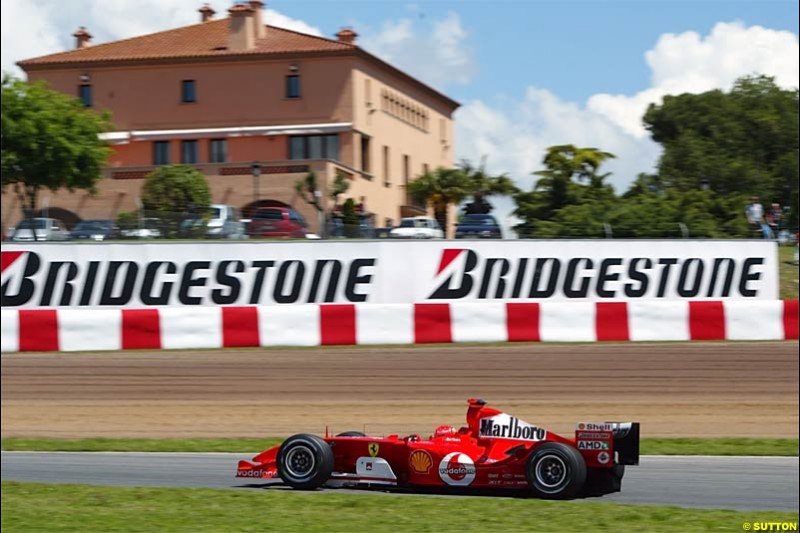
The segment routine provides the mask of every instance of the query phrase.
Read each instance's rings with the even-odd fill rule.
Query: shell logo
[[[586,428],[585,424],[583,423],[579,423],[578,428],[578,429],[582,430]]]
[[[409,457],[409,464],[412,470],[416,473],[423,474],[427,474],[432,466],[433,462],[429,453],[424,450],[414,450]]]

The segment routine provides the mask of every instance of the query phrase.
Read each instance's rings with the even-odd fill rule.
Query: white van
[[[211,216],[207,224],[206,234],[208,238],[216,238],[241,239],[246,238],[245,226],[243,222],[239,208],[230,205],[218,204],[211,204],[209,208]]]

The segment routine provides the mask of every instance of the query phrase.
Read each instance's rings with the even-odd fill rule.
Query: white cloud
[[[44,6],[29,2],[13,0],[2,2],[0,21],[1,30],[0,43],[0,52],[3,72],[10,72],[19,76],[21,72],[13,63],[24,58],[37,56],[60,50],[61,45],[55,33],[53,22]]]
[[[437,88],[441,88],[453,83],[460,84],[469,83],[477,72],[477,64],[473,52],[468,42],[468,32],[463,28],[459,15],[451,11],[442,19],[429,21],[425,19],[413,20],[409,18],[385,22],[378,31],[372,31],[369,27],[365,27],[359,44],[365,49],[404,71]]]
[[[323,35],[320,29],[301,20],[289,17],[271,9],[266,9],[264,12],[264,20],[266,24],[273,26],[284,28],[302,33],[319,36],[323,36]]]
[[[716,88],[729,89],[737,78],[754,73],[773,75],[780,86],[791,88],[798,86],[798,39],[794,33],[735,23],[717,23],[708,36],[703,37],[694,32],[662,35],[653,49],[646,52],[645,57],[651,71],[651,87],[632,95],[597,94],[590,97],[584,105],[565,101],[546,89],[529,86],[520,100],[502,103],[493,107],[479,100],[466,103],[456,114],[457,156],[477,162],[483,155],[488,155],[488,169],[493,172],[507,172],[522,188],[529,190],[535,179],[530,173],[541,168],[541,161],[548,146],[567,143],[598,148],[615,154],[618,158],[608,162],[604,168],[614,174],[608,180],[620,192],[624,191],[640,172],[653,171],[661,148],[650,139],[640,121],[649,103],[660,103],[664,95],[702,92]],[[515,206],[508,199],[495,199],[498,217],[504,220]]]
[[[2,69],[21,76],[21,71],[13,64],[17,61],[70,49],[73,45],[72,33],[80,26],[85,26],[93,36],[93,42],[97,43],[137,36],[200,22],[200,16],[197,10],[201,4],[182,0],[69,0],[2,0]],[[263,16],[265,23],[315,35],[323,35],[319,29],[300,20],[294,19],[271,9],[266,9]],[[231,4],[230,0],[215,0],[208,3],[217,11],[216,18],[225,17]]]
[[[603,94],[593,95],[588,102],[588,108],[607,117],[630,134],[642,138],[648,135],[641,123],[641,118],[650,103],[660,103],[666,94],[698,93],[717,88],[729,90],[737,78],[749,74],[758,73],[774,76],[778,85],[788,88],[798,87],[798,64],[800,60],[797,36],[791,32],[774,30],[757,26],[745,27],[741,22],[717,23],[708,36],[703,37],[695,32],[662,35],[653,49],[646,52],[645,57],[652,73],[651,87],[632,96]]]
[[[605,168],[612,173],[610,183],[621,190],[640,172],[652,170],[658,152],[657,145],[648,140],[640,140],[626,133],[621,127],[602,115],[572,102],[565,101],[546,89],[529,87],[521,101],[512,103],[506,110],[493,109],[480,101],[467,102],[456,114],[458,156],[477,161],[484,155],[488,156],[488,168],[493,172],[508,172],[522,188],[529,189],[536,179],[530,173],[541,168],[541,161],[548,146],[563,144],[594,147],[616,154],[617,158],[608,162]]]
[[[612,173],[608,181],[619,191],[623,191],[639,172],[653,171],[660,147],[648,139],[640,139],[627,133],[605,116],[571,102],[565,101],[546,89],[528,87],[521,101],[512,103],[503,110],[491,108],[481,101],[467,102],[456,114],[457,156],[476,162],[484,155],[488,156],[487,169],[494,173],[507,172],[523,190],[530,190],[536,180],[531,172],[541,169],[541,162],[547,147],[560,144],[574,144],[578,146],[593,147],[616,154],[617,158],[605,163],[604,170]],[[508,200],[493,199],[498,215],[504,219],[513,208],[513,203]]]

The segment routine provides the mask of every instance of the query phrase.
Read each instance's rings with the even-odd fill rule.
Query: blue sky
[[[752,73],[770,74],[782,88],[798,88],[798,2],[785,0],[743,1],[702,0],[698,1],[615,0],[573,1],[426,1],[268,0],[264,18],[270,24],[330,37],[347,25],[359,32],[359,45],[463,103],[455,115],[456,156],[477,162],[485,155],[489,172],[509,174],[522,188],[530,188],[548,146],[568,143],[599,148],[617,154],[604,170],[612,172],[609,182],[622,193],[640,172],[654,171],[661,149],[642,128],[641,117],[649,104],[659,104],[665,95],[730,88],[737,78]],[[75,28],[86,25],[97,43],[198,23],[201,0],[2,0],[2,69],[14,71],[14,61],[71,48]],[[510,223],[511,200],[496,200],[499,215]],[[231,0],[208,0],[221,17],[232,4]]]
[[[379,27],[386,19],[413,18],[421,23],[443,18],[450,12],[458,13],[477,56],[478,74],[470,84],[453,84],[446,87],[448,94],[459,100],[513,95],[528,84],[550,89],[566,100],[582,101],[598,92],[621,93],[636,92],[649,86],[650,72],[644,60],[644,52],[654,46],[660,34],[692,31],[706,35],[717,22],[741,21],[747,26],[755,25],[798,33],[798,1],[750,1],[744,2],[713,0],[633,1],[614,0],[596,1],[507,1],[417,2],[411,3],[382,1],[366,2],[298,1],[275,0],[267,6],[319,27],[325,35],[333,35],[342,25],[352,25],[355,30]]]

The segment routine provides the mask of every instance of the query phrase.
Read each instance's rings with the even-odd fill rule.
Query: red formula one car
[[[466,417],[467,425],[458,430],[449,426],[441,426],[426,440],[418,435],[375,437],[353,432],[323,438],[308,434],[298,434],[254,457],[252,462],[240,461],[236,475],[240,478],[278,480],[296,489],[309,490],[322,486],[370,486],[436,489],[506,489],[528,491],[541,498],[561,499],[584,495],[599,495],[620,490],[625,465],[637,465],[639,460],[639,424],[631,422],[578,423],[574,439],[563,437],[487,406],[484,400],[470,399]]]

